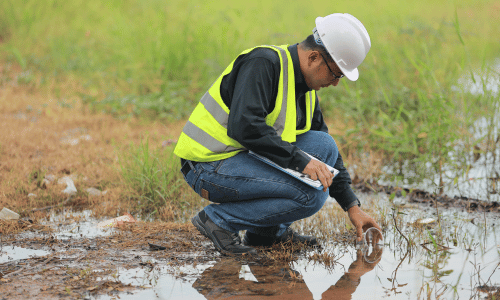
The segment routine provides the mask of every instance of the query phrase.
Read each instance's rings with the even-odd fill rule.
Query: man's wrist
[[[355,199],[357,200],[352,202],[345,208],[345,212],[346,210],[347,212],[359,209],[360,205],[360,203],[358,199]]]
[[[291,162],[290,163],[289,168],[299,172],[303,172],[303,171],[311,159],[308,155],[303,152],[304,151],[298,150],[292,158]]]
[[[354,206],[359,206],[361,205],[359,200],[354,193],[351,187],[347,184],[346,188],[342,191],[340,192],[330,193],[330,196],[337,200],[337,201],[344,211],[346,211],[350,208]]]

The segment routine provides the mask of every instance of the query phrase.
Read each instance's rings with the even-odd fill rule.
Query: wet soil
[[[140,289],[140,287],[123,284],[113,276],[118,268],[123,269],[142,268],[149,269],[154,268],[157,262],[168,265],[199,264],[210,260],[219,255],[212,251],[206,240],[190,225],[182,225],[171,223],[139,223],[132,226],[126,225],[111,235],[91,238],[83,238],[61,239],[55,238],[51,232],[38,230],[25,232],[19,235],[3,237],[0,251],[15,247],[48,251],[50,254],[38,257],[19,259],[0,263],[0,288],[2,292],[0,299],[79,299],[102,294],[112,295],[117,293]],[[165,250],[158,251],[148,244],[161,246]]]
[[[192,267],[205,266],[202,276],[197,276],[192,287],[209,299],[217,299],[221,297],[239,298],[272,296],[281,299],[300,299],[305,295],[311,295],[300,274],[290,267],[290,263],[300,258],[309,248],[302,245],[282,244],[267,248],[258,248],[258,255],[253,257],[239,256],[223,256],[215,250],[214,246],[190,224],[154,222],[139,222],[132,224],[124,224],[115,229],[107,236],[87,237],[62,239],[54,236],[54,232],[47,225],[32,226],[21,234],[3,236],[0,251],[4,258],[10,249],[23,250],[44,250],[47,255],[13,259],[0,263],[0,288],[2,292],[0,299],[94,299],[105,296],[114,297],[122,297],[135,294],[152,287],[122,282],[118,274],[130,270],[136,272],[140,269],[146,272],[154,272],[155,268],[171,267],[175,270],[188,265]],[[248,266],[261,281],[260,285],[256,287],[238,277],[243,265]],[[330,256],[313,255],[309,259],[314,263],[332,263]],[[180,271],[177,275],[181,282],[184,274]],[[352,243],[352,236],[342,238]]]

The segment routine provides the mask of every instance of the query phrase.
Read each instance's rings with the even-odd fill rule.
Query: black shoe
[[[315,237],[309,236],[301,235],[295,232],[291,228],[287,228],[284,234],[278,237],[267,237],[258,235],[247,231],[244,237],[243,241],[244,245],[253,246],[272,246],[273,244],[290,242],[296,244],[304,244],[308,246],[317,246],[318,242]]]
[[[254,255],[258,252],[252,247],[242,245],[238,233],[233,233],[218,226],[211,220],[209,218],[203,210],[195,216],[191,220],[194,225],[200,232],[211,240],[216,248],[223,254],[236,255],[240,255],[247,254]]]

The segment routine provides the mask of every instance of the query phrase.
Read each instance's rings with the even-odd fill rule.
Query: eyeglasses
[[[344,76],[344,74],[343,74],[339,76],[334,73],[328,64],[326,59],[325,58],[322,54],[323,53],[319,52],[324,61],[328,68],[334,78],[334,80],[343,78]]]

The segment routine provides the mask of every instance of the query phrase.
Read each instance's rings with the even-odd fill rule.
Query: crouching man
[[[337,86],[340,80],[345,77],[353,82],[360,76],[357,68],[365,58],[371,45],[369,36],[361,21],[348,14],[337,13],[317,18],[313,33],[299,44],[276,46],[258,46],[244,51],[230,64],[202,98],[183,129],[174,152],[181,158],[181,170],[187,183],[201,196],[213,202],[192,218],[192,222],[200,232],[211,240],[219,251],[225,254],[256,254],[255,246],[265,246],[280,242],[298,242],[314,245],[318,243],[315,237],[299,235],[289,227],[293,222],[313,215],[320,210],[329,195],[347,212],[360,240],[363,231],[371,227],[381,228],[374,219],[361,210],[359,201],[350,187],[351,180],[334,139],[330,136],[319,106],[317,91],[330,86]],[[251,156],[248,149],[267,158],[280,166],[298,171],[322,183],[323,189],[319,190]],[[341,172],[334,177],[326,165],[332,166]],[[237,233],[241,230],[247,230],[242,242]],[[311,159],[310,155],[319,160]]]

